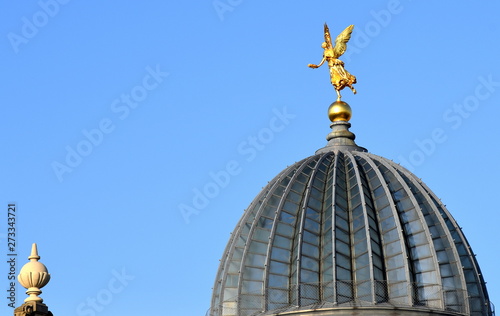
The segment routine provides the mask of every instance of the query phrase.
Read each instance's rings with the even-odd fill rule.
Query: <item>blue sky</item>
[[[281,170],[324,146],[330,125],[325,111],[336,98],[325,67],[313,71],[305,65],[321,61],[324,21],[335,35],[351,24],[356,25],[344,59],[348,71],[358,77],[357,96],[344,89],[344,99],[353,107],[352,129],[359,144],[371,152],[400,162],[420,177],[441,198],[465,232],[481,266],[493,302],[500,305],[500,277],[498,271],[498,204],[500,85],[499,2],[490,0],[479,3],[387,0],[351,4],[338,1],[250,1],[240,0],[111,2],[42,0],[38,1],[2,1],[0,13],[2,99],[0,132],[2,144],[0,187],[4,216],[0,226],[2,266],[1,288],[8,288],[7,244],[7,203],[17,204],[17,272],[27,260],[32,242],[39,243],[39,252],[53,278],[41,295],[55,315],[136,315],[146,309],[187,316],[204,315],[210,304],[211,291],[220,257],[237,220],[261,188]],[[0,301],[0,313],[13,313],[4,297]],[[27,296],[18,287],[16,306]]]

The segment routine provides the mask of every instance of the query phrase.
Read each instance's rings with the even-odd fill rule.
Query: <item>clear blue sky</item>
[[[500,78],[500,2],[441,2],[381,0],[353,4],[337,1],[263,1],[259,0],[181,1],[3,1],[0,8],[0,58],[2,79],[0,205],[4,215],[0,221],[0,289],[7,290],[7,203],[17,203],[17,272],[26,261],[32,242],[38,242],[40,255],[53,277],[41,295],[55,315],[136,315],[152,308],[166,315],[203,316],[208,309],[214,278],[223,249],[238,219],[260,189],[282,169],[324,147],[329,125],[325,110],[336,97],[325,67],[313,70],[305,66],[322,60],[323,23],[327,21],[334,36],[351,23],[356,26],[344,60],[347,70],[358,77],[357,96],[344,89],[344,99],[353,107],[352,130],[357,136],[357,143],[371,152],[403,163],[423,179],[447,206],[464,231],[480,263],[493,302],[500,306],[500,274],[498,270],[499,192]],[[12,314],[4,291],[0,303],[1,314]],[[27,296],[18,287],[17,306]]]

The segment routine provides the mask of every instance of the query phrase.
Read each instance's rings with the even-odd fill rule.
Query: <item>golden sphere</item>
[[[328,113],[329,118],[332,122],[339,121],[349,121],[352,115],[352,111],[350,106],[345,102],[341,101],[336,101],[329,106]]]

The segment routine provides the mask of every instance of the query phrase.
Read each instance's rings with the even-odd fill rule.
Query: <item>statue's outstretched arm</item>
[[[308,67],[312,68],[316,68],[320,67],[325,61],[326,59],[324,56],[321,61],[318,65],[312,64],[308,64]]]

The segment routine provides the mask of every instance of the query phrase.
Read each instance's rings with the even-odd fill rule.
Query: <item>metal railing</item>
[[[206,316],[250,316],[272,314],[282,312],[309,309],[344,307],[368,307],[381,306],[399,308],[411,308],[446,311],[462,314],[467,314],[467,294],[465,290],[444,288],[440,285],[434,284],[404,283],[390,284],[386,281],[368,281],[359,282],[351,281],[340,281],[325,283],[306,283],[293,285],[286,289],[276,289],[270,288],[264,292],[245,293],[233,298],[225,299],[219,306],[213,306],[207,311]]]

